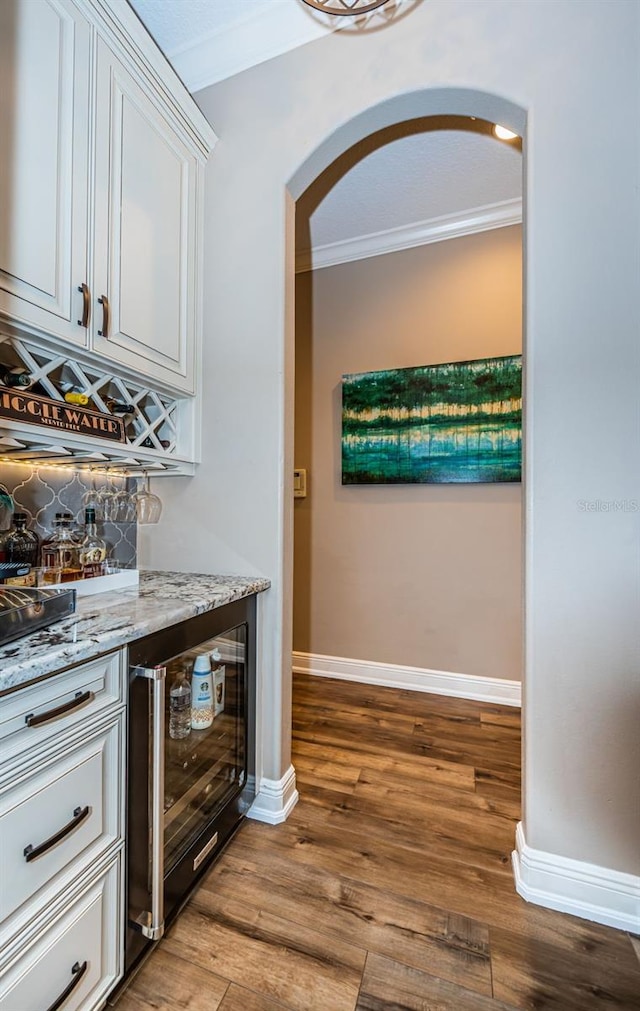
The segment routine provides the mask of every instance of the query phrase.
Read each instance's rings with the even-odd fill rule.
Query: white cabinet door
[[[182,390],[192,391],[196,301],[195,286],[197,159],[148,95],[100,39],[98,43],[97,83],[95,221],[94,349],[104,356],[142,374]]]
[[[79,288],[87,282],[88,160],[91,28],[69,0],[3,0],[0,4],[0,248],[0,313],[26,325],[80,344],[87,343],[87,330],[82,326],[83,296]]]

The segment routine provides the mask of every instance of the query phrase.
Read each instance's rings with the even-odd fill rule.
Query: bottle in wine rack
[[[19,366],[14,367],[0,364],[0,382],[4,385],[11,388],[19,388],[26,389],[32,384],[33,378],[26,368]]]

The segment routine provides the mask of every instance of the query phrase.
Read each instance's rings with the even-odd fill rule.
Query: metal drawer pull
[[[36,847],[30,844],[23,850],[23,854],[27,862],[30,862],[42,855],[54,846],[77,828],[89,815],[91,811],[90,805],[83,808],[75,807],[73,814],[73,819],[47,840]]]
[[[57,999],[50,1006],[46,1011],[58,1011],[63,1005],[79,983],[86,972],[88,967],[88,963],[85,959],[81,966],[77,961],[73,966],[71,972],[73,977],[71,981]]]
[[[103,309],[103,323],[102,330],[98,330],[98,335],[108,339],[110,326],[110,306],[108,297],[104,295],[98,299],[98,303],[102,305]]]
[[[85,282],[78,287],[78,291],[82,293],[83,299],[83,308],[82,319],[77,321],[78,325],[87,329],[90,319],[90,305],[91,301],[90,296],[90,290]]]
[[[37,715],[30,714],[25,717],[25,722],[28,727],[35,727],[60,718],[70,712],[81,707],[95,698],[94,692],[90,690],[83,692],[78,692],[74,698],[68,702],[58,707]]]

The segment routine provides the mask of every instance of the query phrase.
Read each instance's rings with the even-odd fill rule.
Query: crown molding
[[[427,244],[521,223],[522,219],[522,200],[518,198],[499,202],[402,226],[363,235],[358,237],[299,251],[296,255],[296,272],[300,273],[415,247]]]
[[[275,4],[271,3],[221,31],[211,32],[189,43],[169,51],[167,55],[175,70],[192,94],[247,69],[328,34],[338,27],[320,23],[297,4]]]

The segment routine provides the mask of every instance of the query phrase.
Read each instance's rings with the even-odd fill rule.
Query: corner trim
[[[280,780],[273,780],[262,778],[259,784],[258,793],[251,807],[247,813],[248,818],[273,825],[280,824],[286,820],[298,801],[299,797],[296,787],[295,768],[291,765]]]
[[[314,676],[339,679],[437,694],[518,707],[521,705],[521,684],[517,681],[468,675],[452,672],[427,669],[294,651],[292,656],[293,672]]]
[[[300,251],[296,256],[296,272],[300,273],[436,242],[478,233],[497,228],[522,223],[522,199],[515,198],[474,208],[368,234]]]
[[[640,929],[640,877],[535,849],[527,845],[521,821],[516,828],[516,848],[511,856],[516,890],[526,901],[616,928],[637,933]]]

